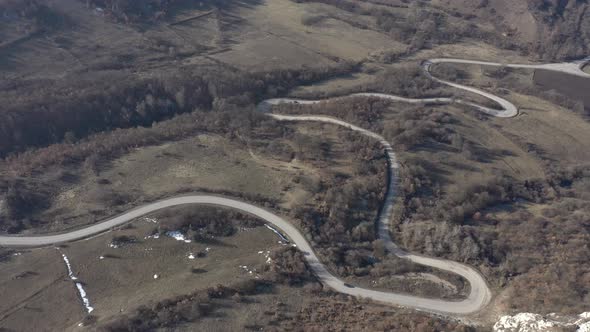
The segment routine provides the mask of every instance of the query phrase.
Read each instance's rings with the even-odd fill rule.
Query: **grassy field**
[[[87,75],[95,79],[100,79],[100,73],[117,71],[126,73],[137,72],[140,76],[158,72],[171,65],[197,65],[220,61],[231,67],[260,70],[279,68],[298,68],[305,65],[310,66],[329,65],[341,60],[361,60],[372,52],[387,48],[402,48],[403,44],[393,41],[385,34],[369,29],[360,29],[339,19],[351,14],[326,5],[316,4],[300,5],[288,0],[265,2],[236,1],[208,15],[176,25],[170,24],[192,17],[211,12],[211,7],[194,8],[179,10],[164,21],[151,25],[146,24],[130,26],[116,23],[102,16],[98,11],[86,8],[81,1],[67,0],[55,3],[52,8],[67,19],[66,27],[46,35],[34,36],[17,44],[11,44],[2,48],[0,54],[3,66],[1,79],[8,80],[19,78],[38,79],[61,79],[70,75]],[[301,22],[308,15],[321,15],[329,12],[329,16],[319,24],[305,25]],[[8,33],[12,30],[0,29]],[[44,57],[37,56],[42,52]]]
[[[344,143],[340,139],[341,129],[334,127],[325,127],[312,123],[302,123],[296,124],[280,123],[287,130],[293,131],[295,137],[308,137],[330,147],[330,160],[323,163],[312,160],[299,160],[290,155],[296,148],[295,141],[288,139],[274,139],[275,143],[283,144],[285,150],[278,154],[268,149],[267,133],[260,131],[260,137],[247,144],[238,139],[232,140],[217,135],[203,134],[175,142],[140,148],[113,160],[103,161],[95,168],[62,165],[52,167],[30,178],[38,185],[50,189],[49,206],[35,215],[35,219],[44,220],[30,232],[59,232],[93,223],[146,202],[176,194],[198,192],[227,192],[270,201],[277,201],[278,207],[289,211],[306,204],[314,187],[307,185],[335,175],[352,177],[356,161],[343,149]]]
[[[590,97],[587,92],[590,90],[590,78],[578,77],[573,77],[567,74],[541,70],[537,70],[535,73],[534,82],[543,89],[548,90],[554,90],[564,95],[580,101],[590,110]]]
[[[59,329],[70,330],[85,318],[85,311],[73,282],[68,279],[66,266],[60,254],[67,255],[75,274],[82,283],[95,310],[93,314],[101,321],[106,321],[114,316],[128,314],[141,305],[158,301],[220,284],[227,284],[256,277],[266,263],[265,253],[281,246],[276,235],[265,227],[241,228],[235,235],[219,238],[212,242],[197,242],[185,243],[164,235],[157,239],[148,237],[156,226],[166,227],[164,222],[154,223],[143,218],[122,229],[57,248],[14,251],[1,264],[2,293],[4,300],[1,309],[0,324],[3,328],[19,330]],[[117,248],[109,247],[113,238],[122,235],[135,237],[137,242]],[[195,258],[189,259],[191,252]]]
[[[349,24],[339,18],[348,14],[343,11],[320,4],[307,4],[303,6],[288,0],[266,2],[258,6],[244,7],[232,13],[246,20],[248,23],[240,33],[242,42],[231,50],[212,56],[217,59],[239,67],[248,68],[297,67],[302,65],[325,64],[343,60],[359,60],[364,58],[372,52],[387,48],[402,48],[403,44],[391,40],[388,36],[370,29],[360,29]],[[310,15],[323,16],[322,22],[312,25],[304,25],[303,20]]]
[[[251,158],[244,146],[238,143],[233,143],[222,137],[211,135],[200,135],[182,141],[139,149],[129,154],[111,161],[106,165],[102,165],[97,172],[77,167],[67,170],[68,178],[76,181],[59,181],[58,175],[63,175],[62,167],[47,171],[39,180],[57,188],[57,193],[49,208],[42,212],[39,219],[49,221],[44,226],[42,231],[62,231],[66,229],[79,227],[94,221],[87,219],[88,212],[98,220],[128,209],[141,203],[180,192],[196,192],[200,190],[241,192],[247,195],[257,194],[269,198],[278,198],[285,187],[291,183],[291,179],[280,172],[265,167]]]

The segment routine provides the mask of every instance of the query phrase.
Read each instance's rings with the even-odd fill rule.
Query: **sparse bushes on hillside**
[[[220,285],[186,295],[182,295],[174,298],[163,300],[152,305],[140,305],[132,314],[121,316],[103,326],[103,330],[112,332],[127,331],[141,331],[154,330],[159,328],[174,327],[184,323],[192,322],[209,316],[222,307],[216,300],[233,298],[239,299],[233,295],[240,294],[255,294],[259,289],[265,285],[265,281],[252,280],[248,280],[230,287]]]
[[[421,67],[417,64],[412,66],[405,66],[401,68],[391,69],[386,70],[377,76],[374,83],[367,86],[367,90],[383,92],[406,97],[419,98],[438,96],[444,95],[445,91],[442,86],[425,75]]]
[[[293,247],[289,246],[289,247],[279,249],[272,252],[270,258],[272,259],[269,276],[269,279],[274,282],[283,283],[291,285],[300,285],[304,283],[315,279],[310,270],[307,268],[304,257],[302,252]]]
[[[309,26],[317,24],[326,19],[326,16],[322,15],[320,15],[304,14],[301,20],[302,25]]]

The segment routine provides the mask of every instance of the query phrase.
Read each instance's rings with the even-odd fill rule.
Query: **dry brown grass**
[[[229,284],[253,278],[261,273],[266,261],[265,255],[257,253],[280,247],[277,236],[265,227],[260,227],[242,230],[230,237],[222,237],[210,243],[200,242],[185,243],[165,236],[155,239],[145,239],[157,225],[142,218],[123,229],[62,247],[59,251],[53,248],[20,251],[20,256],[10,256],[7,261],[1,263],[2,293],[5,299],[0,308],[0,327],[19,330],[59,329],[63,330],[75,327],[86,315],[74,284],[67,276],[67,270],[60,253],[66,254],[76,275],[83,284],[100,323],[114,316],[131,313],[140,305],[162,300],[220,284]],[[139,242],[114,249],[108,246],[114,235],[135,236]],[[205,257],[197,257],[193,260],[188,259],[189,252],[195,255],[200,252],[206,252]],[[152,277],[158,273],[158,280]],[[240,266],[248,266],[247,270]],[[259,272],[247,273],[254,270]]]

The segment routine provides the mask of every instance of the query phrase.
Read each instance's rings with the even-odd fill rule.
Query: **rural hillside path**
[[[399,248],[393,241],[389,233],[392,209],[395,203],[397,176],[399,166],[392,145],[380,135],[340,120],[323,116],[296,116],[272,114],[268,113],[273,105],[286,103],[313,104],[321,101],[300,100],[284,98],[265,100],[258,105],[259,110],[280,121],[315,121],[336,124],[361,133],[379,141],[385,149],[389,172],[386,197],[378,219],[378,235],[384,242],[389,252],[413,262],[458,274],[465,278],[470,284],[470,293],[467,298],[459,301],[448,301],[347,286],[343,281],[331,274],[318,258],[304,236],[288,221],[262,208],[239,200],[211,195],[195,195],[175,197],[147,204],[105,221],[82,229],[62,234],[23,237],[19,236],[0,236],[0,246],[21,247],[38,247],[79,240],[101,233],[155,211],[174,206],[190,204],[202,204],[226,207],[242,211],[256,216],[278,227],[293,241],[304,254],[309,266],[321,282],[338,292],[355,296],[363,297],[385,303],[404,306],[437,313],[462,315],[476,312],[484,308],[491,301],[492,294],[482,276],[473,268],[457,262],[435,258],[431,258],[406,252]],[[488,108],[475,104],[467,103],[489,114],[501,117],[514,116],[516,107],[510,103],[499,102],[502,98],[478,90],[448,82],[440,82],[476,93],[494,100],[504,107],[504,111],[492,110],[499,113],[490,112]],[[361,93],[350,96],[368,96],[412,103],[447,103],[458,101],[448,98],[412,99],[377,93]],[[424,62],[423,67],[429,73],[431,64],[441,62],[478,63],[469,60],[447,59],[435,59]],[[543,68],[569,72],[570,66],[564,64]],[[481,63],[487,65],[499,65],[501,64]],[[580,69],[583,64],[577,64]]]

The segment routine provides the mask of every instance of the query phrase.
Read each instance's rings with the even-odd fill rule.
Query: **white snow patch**
[[[159,277],[159,275],[158,274],[154,274],[153,277],[153,279],[158,279]]]
[[[155,234],[144,237],[144,239],[151,239],[151,238],[155,239],[159,239],[160,235],[159,233],[155,233]]]
[[[585,312],[576,317],[561,316],[555,313],[544,316],[532,313],[519,313],[513,316],[502,316],[496,323],[493,328],[493,332],[535,332],[552,331],[557,327],[577,327],[576,332],[590,332],[590,312]]]
[[[246,273],[247,271],[247,273],[252,275],[256,271],[255,267],[254,269],[249,269],[248,266],[244,265],[242,266],[238,266],[245,270]]]
[[[103,256],[99,256],[99,259],[102,260],[106,257]]]
[[[76,283],[80,296],[88,313],[91,313],[94,309],[90,304],[90,302],[84,289],[81,283]]]
[[[186,237],[182,232],[178,231],[169,231],[165,233],[167,234],[166,235],[173,238],[178,241],[182,241],[186,243],[188,243],[192,242],[191,240],[187,239],[186,238]]]
[[[78,290],[81,299],[88,313],[91,313],[94,309],[90,304],[90,302],[84,289],[82,284],[78,282],[74,282]],[[69,278],[74,281],[78,279],[73,273],[70,262],[68,258],[65,254],[62,253],[62,257],[67,267]]]
[[[195,259],[195,255],[194,257],[193,253],[189,253],[188,258],[188,259],[192,259],[191,260]]]
[[[208,252],[212,249],[210,247],[206,247],[205,251]]]
[[[266,263],[269,264],[273,261],[272,260],[270,257],[270,251],[265,251],[267,252],[261,251],[259,251],[258,254],[264,254],[264,256],[266,259]]]
[[[68,272],[68,276],[69,276],[71,280],[77,280],[77,278],[73,273],[72,268],[71,270],[71,265],[68,258],[65,254],[62,254],[63,259],[67,267]]]
[[[119,247],[118,245],[111,243],[110,242],[109,247],[114,248],[115,248],[115,249]]]
[[[154,218],[145,217],[144,219],[146,222],[153,223],[158,223],[158,220]]]
[[[19,256],[23,254],[21,252],[17,252],[12,255],[14,256]]]
[[[266,227],[278,235],[284,242],[289,243],[289,240],[278,231],[278,230],[271,226],[267,224],[265,224]],[[280,240],[279,243],[282,243]]]

